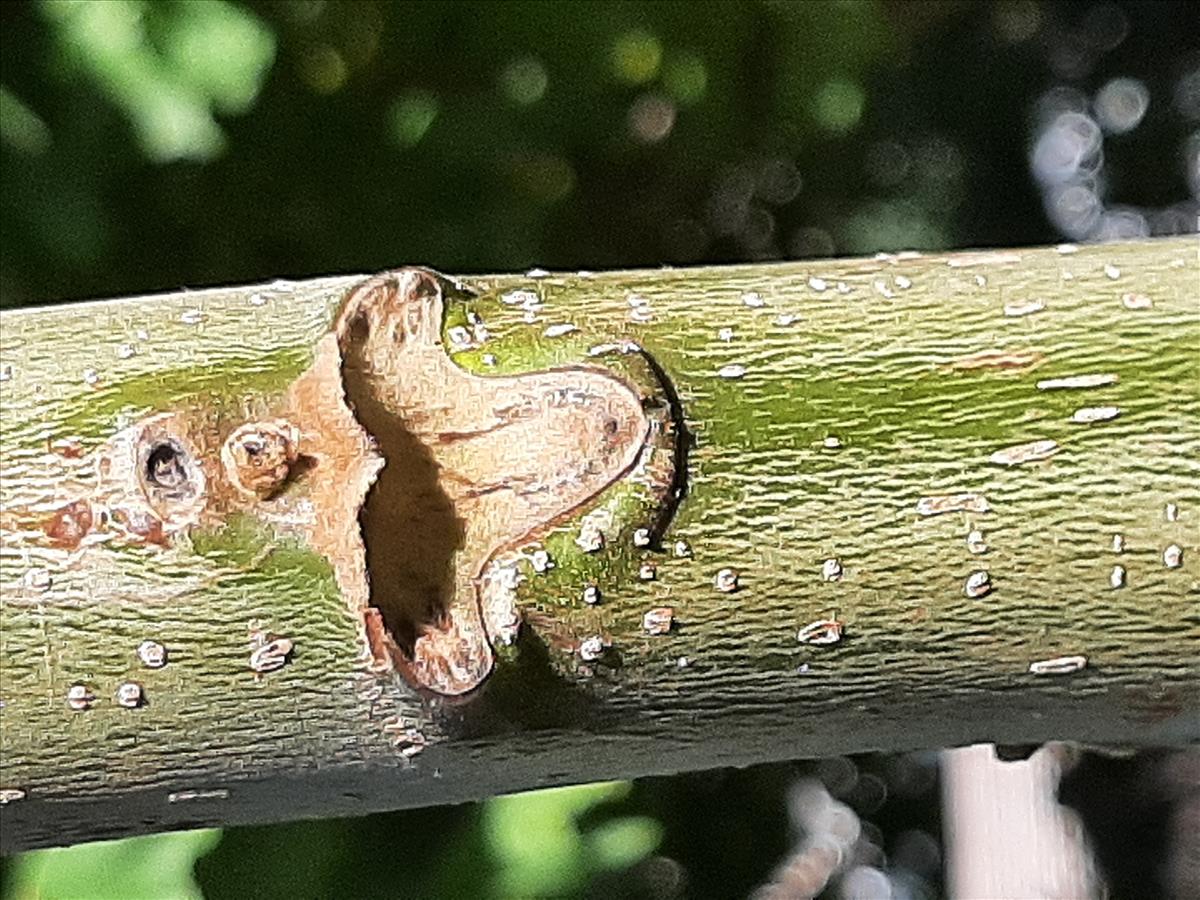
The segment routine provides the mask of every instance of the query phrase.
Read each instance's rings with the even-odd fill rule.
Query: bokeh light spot
[[[544,65],[536,57],[524,56],[513,60],[506,65],[500,75],[500,84],[501,90],[508,100],[517,105],[531,105],[543,99],[548,87],[548,74]]]
[[[1035,117],[1042,126],[1053,121],[1061,114],[1066,112],[1085,113],[1089,110],[1089,100],[1081,91],[1074,87],[1063,85],[1056,85],[1043,92],[1037,99],[1034,105]]]
[[[1104,241],[1141,239],[1150,236],[1150,226],[1145,216],[1141,211],[1128,207],[1113,207],[1103,210],[1088,239]]]
[[[756,194],[759,198],[773,205],[782,205],[790,202],[797,196],[802,186],[802,178],[796,164],[787,158],[770,158],[763,163],[757,175]]]
[[[345,85],[348,74],[348,67],[344,58],[334,47],[322,44],[312,49],[304,58],[301,65],[301,70],[304,80],[316,93],[324,95],[333,94]]]
[[[820,127],[831,134],[839,135],[847,133],[855,128],[861,119],[865,105],[865,95],[862,89],[857,83],[843,79],[833,79],[824,83],[813,96],[811,107],[813,118]]]
[[[684,52],[674,56],[667,61],[663,74],[663,85],[674,100],[681,106],[687,107],[699,103],[704,97],[707,91],[708,81],[707,69],[702,59],[693,54]]]
[[[930,210],[949,210],[961,201],[966,165],[962,153],[954,143],[939,135],[931,134],[918,141],[913,149],[913,159],[918,191],[922,202]]]
[[[1065,112],[1057,116],[1039,136],[1033,148],[1031,163],[1034,176],[1040,182],[1047,185],[1060,184],[1073,180],[1082,173],[1094,173],[1103,165],[1103,138],[1100,128],[1092,118],[1083,113]]]
[[[662,58],[662,45],[655,36],[643,30],[631,30],[619,36],[613,45],[611,55],[612,71],[619,81],[632,85],[640,85],[651,81],[658,73]]]
[[[1055,184],[1045,195],[1046,211],[1051,222],[1064,234],[1074,239],[1083,239],[1089,237],[1100,220],[1103,212],[1103,204],[1094,186],[1088,183]]]
[[[403,148],[413,147],[422,140],[437,117],[439,106],[437,99],[431,92],[423,90],[413,90],[394,101],[389,111],[389,130],[396,143]]]
[[[895,896],[892,887],[892,883],[886,872],[871,866],[857,865],[846,872],[839,887],[840,896],[844,898],[872,898],[872,900],[889,900]]]
[[[1200,121],[1200,68],[1196,68],[1185,74],[1176,84],[1173,94],[1173,100],[1175,108],[1184,118],[1190,121]]]
[[[769,249],[775,233],[776,223],[774,214],[759,205],[751,205],[748,209],[737,236],[739,241],[745,250],[752,256],[756,256]]]
[[[561,157],[553,154],[542,153],[521,157],[514,163],[512,171],[513,181],[516,187],[536,202],[548,206],[559,203],[572,193],[576,184],[576,174],[569,162]]]
[[[714,186],[706,205],[706,217],[712,233],[719,236],[731,235],[740,232],[743,228],[750,210],[750,202],[756,187],[755,172],[747,165],[739,165],[720,177]]]
[[[1150,94],[1144,83],[1136,79],[1123,77],[1110,80],[1097,92],[1094,104],[1096,119],[1107,134],[1122,134],[1132,130],[1140,123],[1149,106]]]
[[[1041,8],[1035,0],[1010,0],[1010,2],[996,3],[992,11],[993,27],[1000,39],[1010,43],[1019,43],[1032,38],[1038,31],[1042,23]]]
[[[676,120],[676,110],[672,101],[659,94],[650,93],[638,97],[630,108],[628,116],[628,126],[631,137],[638,142],[648,144],[660,142],[670,134]]]
[[[1111,51],[1121,44],[1129,34],[1130,26],[1127,13],[1114,3],[1104,2],[1089,6],[1082,18],[1080,31],[1084,41],[1097,52],[1104,53]]]

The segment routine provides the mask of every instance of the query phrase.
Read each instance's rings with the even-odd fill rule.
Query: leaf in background
[[[250,109],[273,62],[276,50],[274,33],[246,8],[218,1],[199,4],[150,5],[139,0],[113,0],[104,4],[44,0],[40,7],[50,25],[69,68],[91,80],[130,118],[146,156],[160,163],[183,159],[207,160],[221,154],[226,138],[215,118],[217,112],[240,113]]]
[[[618,800],[629,794],[629,782],[574,786],[493,799],[484,806],[482,826],[497,867],[492,897],[563,897],[579,893],[595,875],[629,866],[653,852],[661,839],[662,827],[657,821],[643,817],[614,818],[589,828],[580,827],[580,820],[603,803]]]
[[[195,862],[219,843],[221,830],[208,829],[164,834],[116,841],[96,842],[69,847],[30,852],[15,858],[7,869],[2,900],[78,900],[187,900],[203,896],[192,874]]]

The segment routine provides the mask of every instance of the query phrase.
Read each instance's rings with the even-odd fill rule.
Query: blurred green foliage
[[[199,830],[183,833],[152,836],[128,840],[98,842],[65,849],[54,849],[25,854],[18,858],[7,875],[4,893],[5,900],[34,900],[38,898],[87,898],[93,900],[186,900],[203,896],[193,874],[194,862],[218,843],[221,833],[216,830]]]
[[[155,900],[257,896],[316,897],[487,897],[553,898],[579,895],[597,877],[627,869],[653,852],[662,838],[662,824],[648,816],[614,815],[586,820],[587,815],[630,794],[630,784],[607,783],[541,791],[492,800],[463,817],[461,811],[419,810],[392,819],[401,827],[380,827],[380,816],[357,821],[313,822],[267,829],[233,830],[215,855],[201,865],[199,884],[192,868],[221,841],[221,831],[203,830],[24,853],[6,871],[3,900]]]
[[[1027,162],[1036,103],[1056,81],[1099,84],[1103,72],[1139,76],[1155,98],[1137,132],[1112,140],[1103,190],[1124,204],[1167,204],[1189,195],[1180,144],[1196,127],[1177,95],[1194,57],[1199,15],[1187,4],[831,0],[740,2],[232,2],[228,0],[39,0],[0,4],[0,154],[5,182],[0,204],[0,304],[11,305],[211,283],[372,270],[418,260],[452,271],[648,265],[1046,241],[1056,238]]]
[[[126,116],[146,157],[154,163],[190,159],[202,162],[217,157],[225,148],[224,134],[214,116],[246,113],[255,100],[274,57],[275,36],[261,21],[238,6],[222,2],[152,4],[143,0],[112,0],[98,3],[85,0],[42,0],[41,9],[56,34],[63,69],[94,84]]]
[[[380,2],[185,0],[40,0],[0,5],[0,306],[425,263],[453,272],[652,265],[1052,241],[1062,237],[1053,188],[1030,176],[1030,155],[1048,102],[1087,112],[1095,91],[1118,76],[1136,79],[1150,99],[1148,109],[1102,141],[1105,167],[1081,175],[1093,198],[1134,209],[1129,221],[1157,232],[1194,220],[1200,184],[1200,13],[1188,3],[874,0],[719,2]],[[905,847],[937,842],[936,787],[930,778],[893,779],[904,759],[794,765],[541,792],[466,807],[411,811],[363,819],[186,833],[29,854],[4,863],[3,898],[337,897],[730,897],[762,884],[790,847],[785,790],[798,775],[814,772],[871,824],[876,866],[894,860],[905,896],[928,896],[939,888],[936,852],[905,863]],[[865,767],[881,773],[835,786],[832,774]]]

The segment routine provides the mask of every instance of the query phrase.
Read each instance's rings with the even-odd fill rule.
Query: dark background
[[[0,3],[0,302],[3,306],[424,264],[451,272],[649,266],[1123,238],[1196,230],[1200,191],[1200,5],[1168,2],[888,2],[598,3],[154,2]],[[929,897],[941,891],[935,754],[792,764],[345,821],[229,830],[197,866],[205,896],[744,896],[767,881],[799,840],[796,780],[811,779],[848,806],[862,830],[853,859],[885,876],[895,897]],[[191,887],[187,870],[213,839],[165,838],[6,862],[4,896],[177,896]],[[141,870],[166,872],[169,856],[181,873],[177,883],[125,881]],[[828,896],[853,895],[845,877]]]
[[[892,2],[624,3],[184,3],[111,0],[103,16],[52,4],[0,3],[0,82],[5,89],[0,297],[8,305],[290,276],[371,271],[417,261],[455,272],[677,264],[931,248],[1021,244],[1104,236],[1086,224],[1070,235],[1045,211],[1046,189],[1031,173],[1031,149],[1058,105],[1090,111],[1101,88],[1115,78],[1135,78],[1148,90],[1149,107],[1132,130],[1104,135],[1097,188],[1107,207],[1142,211],[1127,232],[1195,230],[1197,185],[1187,183],[1187,140],[1200,126],[1200,12],[1187,3]]]

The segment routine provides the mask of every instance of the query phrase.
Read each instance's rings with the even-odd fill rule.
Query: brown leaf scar
[[[446,353],[441,338],[447,279],[425,269],[405,269],[376,276],[349,291],[334,326],[346,402],[383,461],[359,516],[365,547],[369,605],[364,605],[368,635],[376,662],[397,668],[412,684],[441,695],[460,696],[478,687],[494,667],[493,644],[513,640],[519,623],[511,580],[492,566],[498,555],[537,538],[635,468],[653,430],[638,391],[615,373],[581,364],[510,376],[478,376],[460,369]]]

